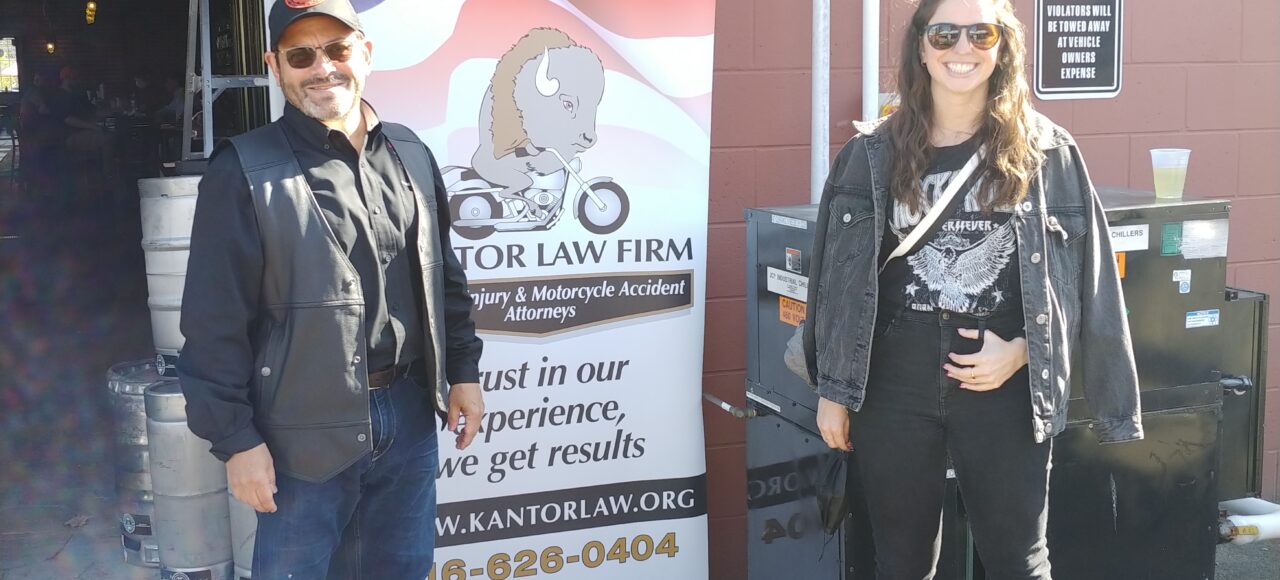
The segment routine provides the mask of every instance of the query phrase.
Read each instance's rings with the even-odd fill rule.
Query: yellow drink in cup
[[[1183,192],[1190,153],[1190,149],[1150,149],[1156,197],[1162,199],[1181,199]]]
[[[1155,189],[1157,198],[1181,198],[1184,189],[1186,174],[1186,167],[1175,168],[1153,168]]]

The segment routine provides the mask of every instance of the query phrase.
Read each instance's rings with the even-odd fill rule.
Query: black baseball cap
[[[278,43],[286,28],[298,19],[315,15],[325,15],[338,20],[354,30],[363,32],[357,13],[348,0],[276,0],[269,13],[269,46],[272,51],[276,50]]]

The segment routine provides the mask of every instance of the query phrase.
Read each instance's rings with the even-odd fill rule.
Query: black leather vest
[[[266,442],[278,471],[306,481],[319,482],[329,479],[373,449],[368,399],[368,372],[364,331],[364,301],[358,276],[322,214],[282,128],[274,123],[231,139],[250,188],[263,245],[264,267],[260,305],[263,324],[254,330],[255,362],[251,386],[256,426]],[[440,361],[444,360],[442,265],[433,177],[426,148],[408,128],[385,122],[382,127],[405,168],[418,204],[416,243],[424,299],[422,320],[429,352],[423,353],[435,374],[435,398],[438,411],[444,411],[448,387]]]

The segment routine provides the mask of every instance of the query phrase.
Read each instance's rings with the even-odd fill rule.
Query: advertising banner
[[[478,330],[486,342],[481,368],[487,411],[475,443],[459,453],[448,434],[441,434],[436,564],[431,576],[438,580],[548,576],[556,579],[707,578],[707,534],[701,391],[705,288],[714,0],[353,0],[375,51],[365,97],[384,119],[408,125],[431,147],[441,166],[453,220],[452,245],[468,275]]]

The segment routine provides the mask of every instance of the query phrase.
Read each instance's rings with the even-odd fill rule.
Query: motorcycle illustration
[[[577,157],[567,161],[556,149],[547,148],[560,162],[563,168],[547,174],[529,173],[534,184],[514,196],[503,197],[498,194],[504,188],[485,180],[472,168],[460,166],[447,166],[441,169],[448,195],[453,230],[465,239],[476,240],[485,238],[497,231],[528,231],[549,229],[557,223],[563,213],[566,199],[572,200],[574,215],[588,231],[597,234],[609,234],[620,228],[629,215],[629,200],[625,190],[609,177],[598,177],[587,181],[580,176],[581,162]]]

